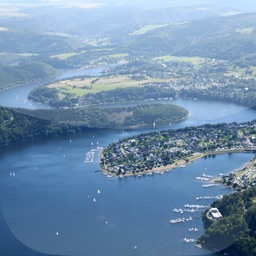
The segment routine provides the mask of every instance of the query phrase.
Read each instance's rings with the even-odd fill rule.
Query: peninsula
[[[256,119],[255,121],[243,123],[217,124],[213,125],[207,124],[197,127],[188,127],[176,130],[170,130],[158,132],[152,132],[135,136],[121,140],[117,143],[112,143],[102,152],[101,165],[101,169],[106,175],[121,176],[125,176],[147,174],[151,174],[154,172],[161,172],[165,170],[169,170],[176,167],[180,167],[189,162],[207,155],[224,153],[241,152],[256,152]]]

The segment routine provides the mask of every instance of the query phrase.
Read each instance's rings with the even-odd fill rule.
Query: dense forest
[[[152,125],[153,122],[164,123],[174,122],[184,118],[188,115],[188,111],[181,107],[173,105],[143,105],[143,106],[116,108],[109,108],[105,109],[101,108],[66,109],[50,110],[39,110],[19,109],[0,107],[0,145],[8,144],[17,141],[30,139],[36,137],[53,136],[79,133],[87,129],[94,128],[121,128],[145,125]]]
[[[207,229],[204,235],[199,238],[198,242],[204,246],[215,250],[228,252],[238,256],[256,256],[256,207],[255,203],[256,195],[256,188],[251,188],[242,192],[237,192],[230,195],[227,195],[221,200],[216,201],[210,206],[218,208],[223,217],[221,220],[217,221],[209,222],[206,216],[206,212],[204,213],[203,218]]]
[[[39,62],[29,62],[23,64],[11,66],[3,65],[0,64],[0,90],[7,87],[11,87],[16,85],[19,84],[31,82],[46,79],[50,77],[56,76],[58,73],[56,69],[55,69],[51,66],[47,64]]]
[[[66,124],[61,124],[53,122],[43,119],[20,113],[19,110],[11,109],[3,107],[0,107],[0,145],[3,145],[19,141],[26,140],[36,137],[52,136],[62,134],[67,134],[71,133],[80,132],[79,126],[73,126]]]

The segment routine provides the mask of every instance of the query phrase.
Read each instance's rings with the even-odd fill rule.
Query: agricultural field
[[[144,26],[137,30],[136,30],[132,33],[129,35],[141,35],[147,33],[149,31],[163,27],[168,26],[168,24],[151,24],[153,25],[148,25]]]
[[[60,54],[50,56],[52,57],[50,58],[57,58],[61,60],[65,60],[71,57],[82,54],[82,53],[86,53],[86,50],[79,52],[72,52]]]
[[[16,55],[23,57],[29,57],[33,56],[37,56],[40,54],[30,53],[19,53]]]
[[[94,46],[102,46],[109,45],[110,43],[110,39],[109,37],[106,37],[98,39],[87,41],[89,42],[86,42],[87,45]]]
[[[238,33],[240,33],[244,35],[252,34],[255,29],[254,27],[247,27],[249,28],[238,29],[234,30]]]
[[[191,63],[195,65],[198,65],[203,64],[210,61],[210,59],[199,57],[180,57],[168,55],[164,55],[166,56],[161,56],[153,59],[155,60],[159,60],[165,62],[173,62],[171,61],[186,62]]]
[[[133,80],[130,76],[126,75],[122,75],[113,77],[89,78],[76,78],[68,80],[58,81],[54,83],[47,86],[49,88],[54,88],[58,89],[60,98],[63,98],[67,94],[72,94],[78,96],[82,96],[91,93],[97,93],[103,91],[108,91],[113,90],[118,88],[137,87],[142,84],[147,83],[153,80],[146,77],[142,80]],[[161,80],[162,82],[166,80]],[[161,81],[159,79],[156,80]]]
[[[119,59],[124,58],[130,55],[127,53],[122,53],[120,54],[112,54],[102,57],[102,59]]]
[[[223,74],[228,77],[234,76],[238,78],[239,77],[245,79],[255,79],[256,73],[256,67],[252,66],[251,66],[247,68],[239,68],[237,66],[234,70],[234,68],[232,69],[228,69],[226,73]]]
[[[236,15],[241,14],[241,12],[235,11],[226,11],[228,12],[224,12],[220,13],[220,15],[228,17],[226,16],[232,16]]]

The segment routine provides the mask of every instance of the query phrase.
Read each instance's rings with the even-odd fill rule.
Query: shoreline
[[[250,151],[246,150],[232,150],[228,149],[230,150],[212,151],[201,153],[195,153],[195,155],[190,156],[183,158],[185,159],[180,159],[171,164],[164,166],[155,167],[155,168],[149,170],[145,170],[141,172],[135,173],[126,173],[121,175],[117,175],[102,168],[100,168],[102,172],[105,176],[109,175],[115,177],[127,177],[143,175],[149,175],[151,174],[160,172],[161,173],[168,171],[170,171],[176,168],[179,168],[186,167],[187,164],[190,164],[195,161],[204,157],[212,155],[224,154],[237,153],[251,153],[256,151],[254,150]],[[103,154],[101,150],[100,157],[103,158]]]

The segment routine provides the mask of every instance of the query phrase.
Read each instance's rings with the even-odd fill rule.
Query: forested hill
[[[0,65],[0,90],[5,88],[14,86],[18,84],[26,83],[45,79],[57,75],[57,70],[55,69],[51,66],[47,64],[39,62],[32,62],[28,63],[14,66]]]
[[[215,201],[211,206],[213,207],[217,207],[223,216],[221,220],[212,222],[206,231],[204,235],[200,237],[198,242],[204,246],[214,250],[223,251],[229,253],[234,253],[231,255],[242,256],[256,256],[256,202],[255,204],[256,196],[256,189],[255,187],[242,192],[237,192],[233,194],[225,196],[222,200]],[[208,222],[205,214],[204,217],[205,223]]]
[[[163,105],[146,105],[133,107],[111,108],[104,109],[100,108],[68,109],[46,110],[12,109],[10,108],[0,107],[0,145],[8,144],[13,142],[25,140],[37,137],[53,136],[79,133],[90,128],[125,128],[137,126],[148,125],[152,126],[154,121],[157,124],[173,122],[186,118],[188,114],[188,111],[181,107],[169,104]]]
[[[2,38],[0,46],[0,52],[15,53],[23,53],[44,54],[48,55],[60,53],[67,51],[72,51],[84,46],[82,42],[73,38],[66,36],[60,36],[48,33],[40,33],[32,31],[31,29],[26,31],[24,29],[20,30],[8,29],[0,32]]]
[[[158,50],[169,54],[183,56],[199,56],[220,59],[235,60],[240,58],[247,59],[252,61],[255,53],[256,45],[256,14],[240,14],[240,15],[217,17],[212,17],[179,24],[174,24],[150,31],[148,33],[138,36],[136,40],[131,45],[132,51],[141,51],[145,52],[154,48]]]
[[[62,124],[62,125],[43,119],[38,118],[28,115],[20,113],[19,110],[11,109],[3,107],[0,107],[0,145],[3,145],[19,141],[26,140],[36,137],[41,137],[53,135],[73,133],[77,130],[69,125]]]

